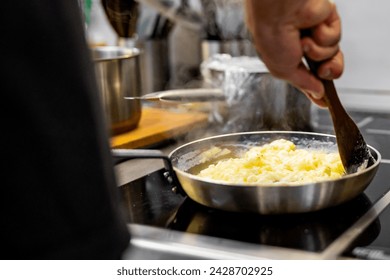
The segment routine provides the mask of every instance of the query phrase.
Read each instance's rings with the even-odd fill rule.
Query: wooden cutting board
[[[111,144],[112,148],[125,148],[129,149],[146,147],[157,144],[166,140],[183,135],[197,127],[207,124],[208,115],[204,113],[196,112],[193,113],[189,112],[184,113],[180,112],[173,112],[168,110],[156,108],[143,108],[140,122],[137,128],[125,133],[111,137]]]

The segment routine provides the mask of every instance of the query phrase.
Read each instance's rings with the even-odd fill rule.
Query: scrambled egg
[[[265,145],[251,148],[241,158],[229,158],[210,165],[199,173],[200,177],[231,183],[261,185],[292,185],[309,183],[340,178],[345,172],[340,158],[338,153],[331,153],[319,150],[298,149],[293,142],[284,139],[280,139]]]

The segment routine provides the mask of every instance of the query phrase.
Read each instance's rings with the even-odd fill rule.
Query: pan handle
[[[175,193],[179,193],[185,195],[184,189],[182,189],[175,172],[173,168],[172,163],[169,157],[159,150],[141,149],[111,149],[112,154],[114,158],[117,158],[121,160],[120,162],[131,159],[138,158],[147,158],[152,159],[152,158],[156,159],[160,158],[164,161],[164,165],[167,172],[164,173],[165,178],[166,178],[172,187],[172,191]]]

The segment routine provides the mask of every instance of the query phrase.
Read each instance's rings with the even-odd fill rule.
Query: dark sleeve
[[[1,132],[1,158],[4,168],[1,172],[1,199],[2,233],[0,254],[2,259],[119,259],[130,240],[119,201],[109,144],[109,140],[99,99],[93,68],[85,38],[77,0],[38,0],[24,1],[4,0],[0,12],[0,54]]]

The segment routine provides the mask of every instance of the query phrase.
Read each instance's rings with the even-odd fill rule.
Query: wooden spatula
[[[324,99],[328,107],[333,123],[336,136],[339,153],[344,167],[347,173],[353,173],[368,166],[372,165],[375,161],[365,141],[356,124],[348,114],[340,101],[333,81],[320,79],[325,87],[325,94]],[[306,58],[307,63],[311,71],[316,75],[318,63]]]

